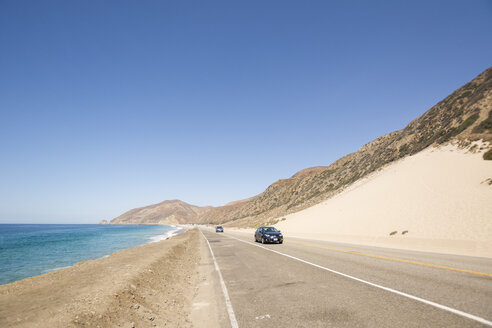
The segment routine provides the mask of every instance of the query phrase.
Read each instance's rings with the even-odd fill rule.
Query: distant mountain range
[[[202,207],[191,205],[179,200],[167,200],[160,203],[139,208],[133,209],[119,216],[111,221],[111,224],[177,224],[194,222],[199,216],[213,208],[211,207]]]
[[[236,226],[253,227],[266,223],[273,224],[280,216],[307,208],[331,197],[356,181],[384,167],[401,158],[415,154],[430,146],[443,144],[451,141],[458,142],[465,146],[472,141],[481,139],[492,144],[492,66],[471,81],[454,92],[404,128],[378,138],[361,147],[358,151],[347,155],[328,166],[316,167],[301,170],[290,178],[279,180],[268,187],[263,193],[241,201],[236,201],[220,207],[198,207],[175,200],[132,210],[114,219],[110,223],[225,223]],[[492,149],[484,154],[484,159],[492,159]]]

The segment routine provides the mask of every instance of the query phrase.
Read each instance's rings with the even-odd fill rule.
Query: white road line
[[[333,270],[311,262],[268,248],[258,245],[254,243],[242,240],[228,235],[228,237],[272,252],[301,262],[345,277],[389,292],[394,293],[401,296],[412,299],[417,301],[452,313],[461,316],[478,322],[492,327],[492,321],[452,308],[409,294],[390,288],[386,287],[346,274]]]
[[[200,229],[199,229],[202,235],[205,239],[209,248],[211,254],[214,262],[216,271],[217,271],[219,277],[222,290],[225,300],[226,306],[228,313],[231,325],[232,328],[239,328],[235,315],[229,296],[227,289],[220,270],[213,252],[209,242],[208,240]]]

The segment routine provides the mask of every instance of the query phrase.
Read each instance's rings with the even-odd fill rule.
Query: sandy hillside
[[[422,250],[470,255],[492,257],[492,161],[486,161],[482,158],[484,146],[481,152],[478,144],[476,153],[450,145],[437,148],[431,148],[401,160],[392,165],[361,180],[339,194],[328,200],[300,212],[285,216],[286,220],[280,222],[276,225],[288,236],[322,239]],[[394,230],[398,233],[390,236]]]

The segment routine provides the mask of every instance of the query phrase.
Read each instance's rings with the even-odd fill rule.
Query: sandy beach
[[[199,288],[200,282],[211,277],[213,272],[203,261],[208,261],[207,249],[199,244],[204,242],[197,228],[165,240],[114,253],[106,258],[81,262],[71,267],[0,286],[0,327],[174,327],[189,327],[193,325],[192,320],[203,320],[203,312],[192,310],[194,297],[205,297]],[[206,318],[212,323],[219,320],[212,315]]]
[[[476,152],[450,145],[429,149],[401,160],[359,181],[334,197],[310,208],[287,216],[276,225],[286,236],[408,249],[475,256],[492,257],[492,162],[483,160],[483,145],[477,141]]]

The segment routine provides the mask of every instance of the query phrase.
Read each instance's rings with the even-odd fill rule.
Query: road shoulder
[[[215,269],[214,262],[209,250],[208,246],[204,237],[200,233],[200,240],[199,244],[200,250],[200,261],[198,267],[198,283],[195,289],[195,294],[192,305],[190,317],[194,327],[213,328],[229,327],[225,301],[224,300],[221,291],[219,278]]]

